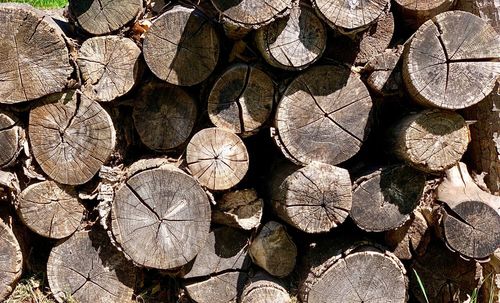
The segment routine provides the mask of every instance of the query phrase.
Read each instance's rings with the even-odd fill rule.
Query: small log
[[[74,91],[63,94],[54,94],[43,99],[40,104],[30,111],[28,132],[33,155],[44,172],[51,178],[59,183],[73,185],[83,184],[90,180],[107,160],[114,148],[116,137],[112,121],[108,113],[96,102]]]
[[[341,249],[332,255],[325,254],[325,260],[318,259],[309,261],[311,265],[305,279],[300,286],[299,293],[302,302],[307,303],[332,302],[345,302],[368,303],[387,302],[392,303],[399,302],[403,303],[407,301],[407,282],[406,271],[402,263],[391,253],[381,248],[367,244],[357,244],[345,249]]]
[[[184,285],[189,296],[198,303],[224,303],[236,300],[247,278],[246,272],[250,264],[250,260],[247,255],[248,237],[237,230],[226,227],[222,227],[211,232],[204,246],[197,256],[190,270],[184,277],[185,280]]]
[[[195,100],[181,88],[162,82],[151,82],[141,87],[139,98],[134,104],[133,117],[135,127],[142,142],[150,149],[162,152],[175,148],[183,144],[189,137],[195,124],[197,116],[197,105]]]
[[[297,250],[296,246],[292,239],[288,234],[284,226],[274,221],[268,221],[262,228],[259,233],[250,245],[249,250],[250,255],[254,263],[265,270],[273,276],[282,277],[289,275],[293,270],[296,264]]]
[[[100,0],[69,0],[69,11],[72,16],[80,27],[87,32],[93,35],[100,35],[112,33],[120,29],[133,20],[135,20],[143,11],[143,2],[140,0],[108,0],[104,1]]]
[[[291,303],[292,301],[288,292],[284,287],[282,282],[264,273],[260,272],[253,277],[249,280],[249,283],[245,287],[242,294],[240,302],[243,303],[265,303],[269,302],[278,303]]]
[[[371,24],[377,21],[380,16],[386,11],[387,11],[390,5],[390,1],[386,0],[366,1],[367,0],[351,1],[347,3],[342,0],[313,0],[312,3],[318,14],[329,26],[344,33],[350,33],[364,30]]]
[[[275,67],[287,70],[301,70],[311,65],[321,57],[326,47],[327,35],[326,28],[322,22],[308,5],[302,3],[301,5],[294,5],[291,10],[290,15],[259,29],[255,35],[255,41],[258,48],[264,59],[271,65]]]
[[[327,232],[343,223],[351,209],[352,199],[351,181],[348,170],[330,165],[317,162],[313,162],[304,167],[287,167],[281,168],[281,172],[272,171],[276,179],[272,184],[272,201],[274,209],[279,217],[291,225],[307,233],[314,233]]]
[[[410,28],[414,30],[421,26],[423,23],[439,14],[452,9],[455,1],[453,0],[395,0],[395,6],[396,10],[401,16],[404,21]]]
[[[92,100],[99,101],[111,101],[129,92],[135,84],[139,77],[140,67],[140,62],[139,58],[141,51],[139,47],[131,40],[127,38],[116,36],[105,36],[92,38],[85,41],[79,51],[77,62],[80,68],[84,85],[82,89],[83,93]]]
[[[168,10],[155,20],[150,29],[146,32],[143,45],[144,58],[151,71],[159,78],[169,83],[184,86],[191,86],[199,83],[206,79],[214,70],[218,60],[219,54],[219,39],[215,30],[210,23],[200,12],[195,9],[179,6],[174,6]]]
[[[454,112],[434,109],[435,110],[427,110],[405,117],[396,125],[392,131],[392,136],[394,147],[394,154],[412,166],[426,172],[434,173],[443,171],[457,164],[465,152],[470,141],[470,133],[465,121],[460,115]]]
[[[79,201],[75,190],[70,187],[60,185],[52,181],[44,181],[29,186],[21,192],[17,207],[17,212],[21,220],[29,229],[42,236],[54,239],[61,239],[69,236],[75,232],[80,225],[83,218],[85,208]]]
[[[58,302],[63,303],[70,297],[80,303],[109,302],[128,302],[132,299],[133,289],[136,279],[136,270],[111,244],[103,231],[95,229],[91,231],[81,231],[74,234],[68,239],[60,241],[51,251],[47,265],[47,278],[52,293]]]
[[[52,93],[60,92],[65,88],[68,79],[73,71],[73,67],[70,64],[69,52],[66,44],[64,35],[61,30],[51,18],[28,5],[22,4],[0,3],[0,38],[1,42],[0,47],[1,60],[0,69],[0,103],[10,104],[33,100]]]
[[[402,77],[402,64],[401,53],[397,51],[386,51],[372,58],[367,64],[364,69],[368,76],[366,81],[369,88],[377,94],[383,96],[388,96],[403,95],[403,86],[404,88]]]
[[[11,228],[0,218],[0,302],[6,300],[15,287],[22,273],[23,259],[21,248]]]
[[[426,178],[424,174],[408,166],[391,166],[382,168],[364,176],[355,182],[355,188],[352,195],[352,207],[349,214],[358,227],[366,231],[374,232],[378,232],[390,230],[400,227],[409,219],[411,214],[417,206],[424,190]]]
[[[244,189],[226,193],[219,199],[217,201],[216,207],[212,213],[212,221],[215,223],[221,224],[245,230],[250,230],[259,226],[262,218],[264,204],[263,199],[259,198],[257,192],[253,189]]]
[[[423,24],[415,34],[411,42],[406,45],[403,66],[403,78],[409,93],[414,100],[422,105],[448,109],[462,109],[478,103],[491,93],[495,85],[500,69],[500,37],[490,25],[478,17],[466,12],[458,11],[449,11],[441,14]],[[465,31],[462,25],[467,24]]]
[[[333,165],[346,161],[359,151],[362,144],[366,139],[370,129],[372,102],[368,90],[358,77],[347,68],[330,65],[311,68],[291,82],[278,105],[275,121],[283,153],[292,156],[297,163],[307,164],[313,161],[321,162]]]
[[[130,177],[116,190],[111,211],[111,229],[113,237],[127,258],[132,260],[138,266],[161,269],[173,269],[184,265],[190,261],[196,256],[203,246],[209,233],[210,221],[210,203],[206,194],[196,180],[172,165],[165,165],[160,168],[141,171],[134,174]]]
[[[23,128],[19,125],[20,121],[14,116],[6,112],[0,112],[0,150],[3,150],[0,154],[0,167],[7,167],[13,165],[16,161],[17,157],[21,151],[23,143],[25,139],[25,134]]]
[[[212,190],[223,190],[231,188],[240,182],[247,172],[249,165],[249,156],[246,148],[242,140],[235,134],[219,128],[207,128],[200,131],[193,136],[188,145],[186,151],[186,159],[188,168],[194,177],[204,186]]]
[[[273,81],[266,73],[261,70],[245,64],[235,64],[228,68],[216,82],[209,93],[208,102],[208,113],[211,121],[216,126],[241,135],[246,136],[256,133],[259,129],[268,119],[271,113],[274,100],[275,91]]]
[[[469,12],[480,17],[487,22],[500,34],[500,5],[497,1],[493,0],[458,0],[456,4],[456,9]]]

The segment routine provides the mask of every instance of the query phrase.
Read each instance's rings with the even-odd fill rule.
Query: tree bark
[[[0,38],[1,42],[0,47],[1,60],[0,69],[0,103],[10,104],[33,100],[43,96],[62,91],[65,87],[73,71],[70,61],[69,53],[63,32],[51,18],[28,5],[21,4],[1,3],[0,8]]]
[[[112,120],[106,111],[96,102],[91,100],[75,91],[70,91],[64,94],[56,94],[45,98],[34,108],[30,112],[28,132],[33,155],[44,172],[51,178],[59,183],[71,185],[76,185],[88,182],[108,159],[114,149],[116,136]]]
[[[208,113],[211,121],[216,126],[241,135],[246,136],[256,133],[266,122],[271,114],[274,101],[275,92],[273,80],[264,72],[247,64],[236,64],[231,66],[221,75],[212,88],[209,94],[208,101]]]
[[[500,69],[500,37],[490,25],[478,17],[466,12],[458,11],[449,11],[441,14],[423,24],[415,34],[411,42],[406,45],[404,56],[403,71],[403,78],[409,93],[414,100],[422,105],[447,109],[462,109],[478,103],[491,93],[495,85]],[[461,26],[467,24],[466,30]]]
[[[141,51],[139,47],[130,39],[117,36],[105,36],[92,38],[85,41],[80,49],[77,61],[81,71],[84,84],[82,91],[86,96],[95,101],[111,101],[129,92],[135,84],[140,75],[140,62],[139,58]]]
[[[214,70],[218,60],[219,54],[219,39],[215,30],[209,21],[197,10],[181,6],[173,6],[154,21],[152,27],[146,32],[143,45],[144,58],[151,71],[160,79],[172,84],[184,86],[190,86],[198,84],[206,79]]]
[[[362,144],[366,139],[370,129],[372,102],[368,90],[358,77],[347,68],[330,65],[311,68],[291,82],[278,105],[275,122],[282,148],[286,149],[283,153],[291,156],[299,163],[306,164],[316,161],[334,165],[346,161],[359,151]]]
[[[0,166],[2,168],[11,166],[15,163],[18,156],[21,151],[23,143],[25,139],[25,133],[23,129],[20,125],[20,120],[12,114],[5,112],[0,112],[0,147],[2,151],[0,154]]]
[[[404,21],[410,28],[414,30],[418,28],[426,21],[434,17],[439,14],[452,9],[455,1],[453,0],[395,0],[395,6],[397,11],[401,16]]]
[[[278,303],[291,303],[292,301],[288,292],[285,288],[282,282],[262,272],[259,272],[249,280],[249,283],[245,287],[242,294],[241,303],[265,303],[269,302]]]
[[[112,33],[120,29],[133,20],[135,20],[143,11],[142,0],[69,0],[69,10],[78,25],[85,31],[92,35],[100,35]]]
[[[15,287],[22,273],[23,261],[23,257],[20,246],[11,228],[0,218],[0,300],[2,301],[8,298]]]
[[[194,177],[204,186],[212,190],[223,190],[231,188],[240,182],[247,172],[249,165],[249,158],[247,150],[242,140],[235,134],[219,128],[207,128],[200,131],[193,136],[188,145],[186,151],[186,160],[188,168]]]
[[[245,230],[249,230],[259,227],[262,218],[264,203],[263,199],[259,198],[257,192],[253,189],[244,189],[229,192],[224,194],[217,202],[216,206],[212,214],[212,221],[215,223],[221,224]]]

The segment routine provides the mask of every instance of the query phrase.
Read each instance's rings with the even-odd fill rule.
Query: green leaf
[[[413,271],[417,279],[417,281],[422,292],[424,296],[426,303],[430,303],[427,296],[425,288],[422,281],[420,277],[414,268]]]

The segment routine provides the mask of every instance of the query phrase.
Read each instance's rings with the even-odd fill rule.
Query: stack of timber
[[[43,288],[55,302],[108,303],[136,302],[261,303],[313,303],[500,302],[500,7],[496,0],[175,0],[70,0],[62,16],[24,4],[0,3],[0,302],[16,302],[19,281],[41,270],[48,279]]]

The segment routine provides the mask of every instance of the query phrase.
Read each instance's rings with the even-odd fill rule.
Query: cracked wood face
[[[342,31],[356,31],[363,30],[372,23],[376,22],[380,16],[389,6],[389,0],[350,0],[346,1],[342,0],[313,0],[312,2],[319,16],[323,18],[329,26],[336,28]]]
[[[186,159],[188,167],[193,176],[204,186],[212,190],[223,190],[231,188],[240,182],[247,172],[249,165],[249,156],[246,148],[242,140],[235,134],[219,128],[207,128],[200,131],[193,136],[186,149]]]
[[[63,184],[76,185],[85,183],[93,177],[107,160],[114,148],[116,137],[114,127],[109,114],[97,103],[74,91],[63,94],[55,94],[43,99],[40,104],[30,111],[28,132],[33,155],[44,172],[52,179]]]
[[[219,39],[215,30],[212,26],[211,22],[205,18],[203,14],[194,9],[179,6],[175,6],[164,13],[154,21],[152,27],[146,32],[143,45],[143,50],[145,61],[153,73],[159,78],[169,83],[184,86],[191,86],[199,83],[205,80],[214,70],[218,60],[219,54]]]
[[[52,293],[58,302],[62,303],[66,301],[68,294],[79,303],[93,303],[97,302],[112,303],[131,302],[136,276],[136,270],[110,242],[105,232],[98,229],[90,231],[81,231],[74,234],[68,239],[60,241],[51,251],[47,265],[47,278]]]
[[[136,265],[150,268],[165,269],[173,269],[184,265],[193,259],[203,247],[209,233],[210,221],[210,206],[207,195],[194,179],[175,167],[169,165],[163,168],[147,170],[136,174],[131,177],[117,190],[113,201],[111,214],[112,232],[116,241],[127,257],[134,261]]]
[[[22,273],[23,256],[19,244],[10,227],[5,224],[3,220],[0,219],[0,300],[1,302],[9,296],[15,287]]]
[[[189,137],[195,124],[197,116],[197,105],[195,99],[181,88],[162,82],[152,82],[142,86],[140,91],[139,98],[134,104],[133,117],[135,127],[142,142],[148,147],[153,150],[160,151],[166,151],[177,147],[183,144]]]
[[[44,181],[29,186],[21,192],[17,208],[17,212],[20,218],[26,226],[36,233],[47,238],[60,239],[67,237],[76,231],[80,224],[83,218],[85,207],[78,201],[77,194],[73,188],[66,186],[60,185],[52,181]]]
[[[425,110],[419,113],[405,117],[393,130],[395,147],[394,151],[397,156],[405,161],[410,165],[423,171],[433,173],[443,171],[453,166],[458,163],[467,149],[468,144],[470,141],[470,133],[465,121],[460,115],[454,112],[434,109],[436,110]]]
[[[255,40],[258,48],[265,60],[271,65],[275,67],[287,70],[301,70],[307,67],[319,59],[325,50],[327,37],[326,29],[323,23],[309,6],[304,5],[294,5],[291,10],[290,15],[259,29],[256,33]]]
[[[314,162],[304,167],[300,168],[295,167],[290,169],[281,180],[277,180],[272,189],[272,198],[273,206],[279,217],[296,228],[308,233],[312,233],[327,232],[344,222],[348,215],[351,209],[352,199],[351,180],[347,170],[326,164]]]
[[[0,154],[0,167],[6,167],[14,164],[17,157],[22,147],[22,142],[24,139],[24,131],[20,125],[19,121],[16,117],[11,114],[4,112],[0,112],[0,150],[2,151]]]
[[[404,18],[404,22],[408,24],[411,28],[416,29],[426,21],[434,17],[439,14],[451,9],[454,4],[455,0],[395,0],[396,7],[398,11],[402,14]]]
[[[394,229],[401,226],[409,219],[410,215],[417,206],[422,195],[424,189],[426,178],[424,174],[408,166],[392,166],[383,168],[371,174],[361,177],[359,183],[353,192],[352,207],[349,214],[358,227],[364,230],[372,232],[379,232]]]
[[[251,278],[248,284],[244,289],[241,296],[241,303],[266,303],[270,302],[277,303],[290,303],[292,302],[289,294],[282,282],[264,273],[259,272],[255,276]]]
[[[5,3],[0,5],[0,42],[0,61],[0,103],[10,104],[33,100],[52,93],[59,92],[64,89],[73,70],[70,64],[69,53],[61,30],[50,17],[44,16],[42,12],[35,9],[28,5]]]
[[[278,129],[279,139],[283,145],[284,153],[294,158],[297,163],[307,164],[314,161],[335,165],[347,160],[357,153],[368,135],[372,102],[367,88],[356,75],[352,74],[349,69],[333,66],[318,66],[310,69],[295,79],[287,88],[278,106],[275,123]]]
[[[500,71],[500,37],[491,26],[478,17],[466,12],[456,11],[449,11],[441,14],[423,24],[415,34],[412,40],[405,49],[403,68],[403,79],[410,94],[415,101],[423,105],[447,109],[461,109],[475,104],[479,102],[492,92]]]
[[[101,35],[113,32],[119,29],[136,18],[143,11],[142,0],[69,0],[69,8],[70,12],[75,18],[79,26],[89,33],[95,35]]]
[[[139,58],[141,51],[139,47],[130,39],[117,36],[106,36],[102,37],[96,37],[85,40],[79,51],[77,62],[80,68],[84,85],[82,89],[83,93],[92,100],[99,101],[111,101],[125,94],[131,90],[139,76]]]
[[[275,94],[274,84],[271,78],[264,72],[251,66],[244,64],[237,64],[228,68],[216,82],[210,92],[208,99],[208,113],[210,119],[216,126],[238,134],[247,135],[257,132],[260,127],[267,121],[271,113]]]
[[[261,221],[263,213],[264,201],[258,195],[255,189],[243,189],[224,193],[220,199],[218,199],[212,215],[212,222],[246,230],[250,230],[257,227]]]

